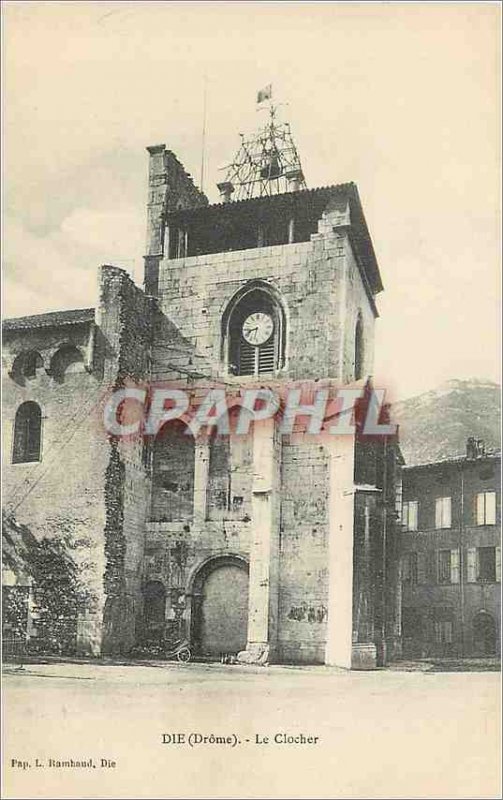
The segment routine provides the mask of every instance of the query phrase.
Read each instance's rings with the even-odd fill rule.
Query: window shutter
[[[467,582],[471,583],[475,583],[477,580],[477,555],[476,548],[467,548]]]
[[[435,525],[436,529],[440,529],[442,526],[442,498],[437,498],[435,504]]]
[[[500,546],[495,548],[495,561],[496,581],[501,583],[501,550]]]
[[[258,358],[258,373],[260,374],[272,372],[275,366],[275,342],[276,336],[272,335],[269,341],[259,347]]]
[[[412,501],[409,506],[409,530],[414,531],[418,530],[418,501]]]
[[[459,550],[460,549],[456,548],[451,550],[451,574],[450,579],[452,584],[458,584],[460,581],[460,559]]]
[[[487,492],[485,495],[485,524],[490,525],[494,525],[496,522],[496,492]]]
[[[478,493],[476,499],[477,503],[476,510],[476,517],[477,525],[484,525],[485,521],[485,510],[484,493]]]
[[[451,528],[451,497],[443,498],[444,508],[443,523],[443,527],[447,528]]]

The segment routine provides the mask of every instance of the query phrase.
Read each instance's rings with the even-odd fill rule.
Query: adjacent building
[[[501,558],[500,543],[501,527],[500,452],[485,452],[482,442],[469,438],[465,455],[436,462],[404,468],[401,547],[402,641],[404,656],[495,656],[501,652]]]

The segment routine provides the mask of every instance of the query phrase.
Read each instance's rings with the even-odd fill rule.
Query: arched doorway
[[[494,619],[491,614],[482,610],[475,615],[473,622],[473,638],[474,650],[477,655],[483,655],[488,656],[496,654],[496,625]]]
[[[191,640],[196,651],[203,657],[219,657],[223,654],[234,654],[246,648],[248,621],[248,564],[239,556],[221,556],[209,560],[199,571],[194,582],[193,592],[192,631]]]

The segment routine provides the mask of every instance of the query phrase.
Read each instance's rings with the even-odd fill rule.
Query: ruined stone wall
[[[159,260],[165,252],[165,215],[180,208],[188,208],[207,204],[208,200],[204,194],[197,189],[190,175],[186,171],[173,152],[166,149],[165,145],[158,145],[147,148],[150,154],[149,167],[149,182],[147,208],[147,250],[145,258],[145,290],[147,294],[156,295],[158,287]]]
[[[144,550],[144,532],[150,498],[149,465],[142,437],[120,440],[110,436],[108,440],[108,462],[105,477],[105,550],[107,558],[104,579],[106,599],[104,618],[104,632],[103,651],[109,653],[125,653],[133,647],[135,640],[135,629],[142,610],[141,591]],[[124,271],[111,267],[104,267],[102,277],[102,289],[100,309],[100,323],[102,332],[109,345],[105,367],[105,376],[111,390],[120,388],[130,382],[143,384],[148,382],[150,373],[152,326],[152,301],[137,288]]]
[[[42,408],[42,442],[41,461],[34,463],[6,464],[4,499],[7,510],[20,523],[26,525],[38,540],[44,537],[60,539],[74,560],[86,598],[78,612],[78,652],[126,652],[134,642],[135,620],[141,609],[141,585],[145,520],[150,493],[148,460],[142,439],[122,442],[108,436],[103,426],[103,406],[110,393],[128,382],[148,381],[151,343],[151,301],[133,283],[124,271],[113,267],[103,267],[102,272],[100,307],[97,315],[98,325],[81,323],[50,328],[33,326],[20,332],[9,332],[6,336],[6,371],[12,368],[15,356],[24,350],[34,350],[41,354],[42,363],[33,376],[20,380],[6,374],[4,385],[4,452],[11,454],[15,412],[21,402],[32,399]],[[73,344],[83,356],[62,375],[50,373],[55,351],[60,343]]]
[[[62,341],[70,342],[86,352],[90,336],[90,325],[79,325],[62,328],[41,328],[6,334],[4,338],[4,354],[11,365],[13,356],[25,350],[37,350],[46,363],[36,373],[35,377],[20,385],[4,372],[3,392],[4,506],[17,522],[26,525],[39,541],[45,537],[62,540],[76,563],[80,582],[87,594],[85,608],[80,608],[79,631],[79,649],[84,652],[99,653],[101,641],[101,625],[103,602],[103,576],[105,561],[103,534],[105,511],[103,488],[108,455],[100,417],[100,401],[103,391],[97,348],[89,371],[69,372],[57,380],[45,372],[55,348]],[[42,446],[40,462],[12,464],[12,442],[16,409],[26,400],[36,401],[42,409]]]

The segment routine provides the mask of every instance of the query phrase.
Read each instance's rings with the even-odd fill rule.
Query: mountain
[[[419,464],[464,454],[466,450],[466,441],[470,436],[484,440],[486,449],[500,449],[500,417],[501,389],[496,383],[472,380],[449,380],[436,389],[394,404],[392,408],[393,421],[399,424],[401,449],[407,465]]]

